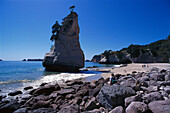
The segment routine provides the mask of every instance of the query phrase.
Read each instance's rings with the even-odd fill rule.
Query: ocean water
[[[12,91],[19,90],[23,90],[24,87],[28,86],[32,86],[35,88],[39,86],[40,84],[45,82],[48,83],[57,83],[55,82],[61,83],[67,80],[70,80],[80,78],[84,78],[89,81],[96,79],[98,79],[102,76],[100,76],[100,72],[90,71],[82,71],[78,73],[67,73],[51,72],[45,71],[41,61],[1,61],[0,64],[0,94],[6,94]],[[85,62],[85,67],[88,67],[97,66],[100,68],[109,67],[115,65],[107,65],[90,62]]]

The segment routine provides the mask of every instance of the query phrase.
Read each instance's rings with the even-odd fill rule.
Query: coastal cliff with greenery
[[[122,50],[116,51],[108,50],[104,51],[104,53],[97,55],[94,56],[91,61],[93,62],[106,63],[128,63],[132,62],[139,63],[151,63],[153,62],[166,63],[170,61],[170,35],[165,39],[159,40],[155,42],[145,45],[135,45],[131,44],[129,47],[121,49]]]

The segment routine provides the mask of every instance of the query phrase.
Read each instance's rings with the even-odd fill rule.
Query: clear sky
[[[45,54],[50,51],[50,48],[53,43],[50,40],[51,32],[51,28],[57,19],[60,23],[64,17],[70,12],[68,8],[73,5],[76,5],[75,11],[79,14],[80,36],[80,41],[81,47],[85,54],[86,59],[91,59],[93,55],[102,53],[105,49],[110,49],[115,51],[125,47],[127,47],[131,44],[148,44],[155,41],[166,38],[170,33],[170,0],[0,0],[0,59],[7,60],[21,60],[25,58],[43,58]]]

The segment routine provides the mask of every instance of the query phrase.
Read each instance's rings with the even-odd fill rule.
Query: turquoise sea
[[[14,90],[22,90],[24,87],[29,86],[38,87],[41,83],[46,82],[46,83],[51,82],[62,82],[68,80],[79,78],[84,78],[88,80],[89,81],[100,78],[100,72],[90,71],[82,71],[78,73],[65,73],[53,72],[49,72],[45,71],[44,67],[42,66],[42,62],[40,61],[1,61],[0,64],[0,93],[5,94],[6,94]],[[112,66],[115,66],[113,65],[107,65],[90,62],[85,62],[85,67],[88,67],[97,66],[101,68]]]

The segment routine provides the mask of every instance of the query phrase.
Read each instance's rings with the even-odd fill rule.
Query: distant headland
[[[24,59],[21,61],[43,61],[43,59],[26,59],[28,60]]]
[[[116,64],[133,63],[166,63],[170,62],[170,35],[165,39],[159,40],[155,42],[151,43],[147,45],[135,45],[131,44],[129,47],[121,49],[120,51],[115,51],[109,50],[103,51],[105,52],[98,55],[93,56],[92,60],[90,61],[104,64]]]

